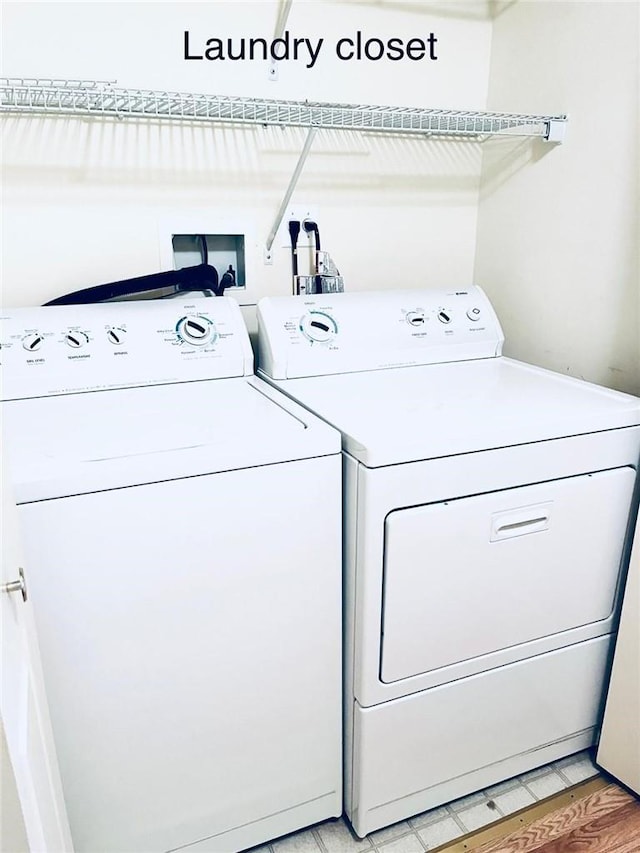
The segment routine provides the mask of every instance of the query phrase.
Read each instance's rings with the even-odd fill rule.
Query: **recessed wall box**
[[[172,244],[174,263],[176,269],[194,265],[205,262],[215,267],[220,280],[226,271],[233,272],[235,283],[232,289],[244,289],[246,285],[245,252],[245,234],[192,234],[180,233],[172,235]]]

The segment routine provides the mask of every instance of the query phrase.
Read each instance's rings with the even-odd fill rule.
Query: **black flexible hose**
[[[207,264],[201,264],[196,266],[188,267],[173,271],[168,271],[90,287],[69,293],[45,303],[46,306],[96,303],[107,301],[150,291],[173,287],[176,293],[197,290],[212,290],[219,296],[218,274],[215,268]]]
[[[289,220],[288,227],[291,240],[292,266],[292,272],[295,285],[295,279],[298,274],[298,268],[297,247],[301,225],[299,221],[295,220]]]

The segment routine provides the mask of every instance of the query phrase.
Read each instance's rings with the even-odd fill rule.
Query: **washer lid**
[[[340,453],[340,439],[337,432],[257,378],[239,378],[99,392],[8,402],[3,404],[4,433],[17,503],[71,495]]]
[[[636,425],[640,425],[640,399],[506,358],[501,357],[482,360],[281,381],[273,384],[343,432],[343,448],[369,468],[546,440]]]

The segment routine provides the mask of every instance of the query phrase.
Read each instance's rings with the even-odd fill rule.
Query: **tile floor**
[[[372,833],[364,839],[358,839],[343,818],[327,821],[252,849],[250,853],[365,853],[423,853],[489,824],[505,816],[589,778],[598,772],[588,750],[561,760],[479,792]]]

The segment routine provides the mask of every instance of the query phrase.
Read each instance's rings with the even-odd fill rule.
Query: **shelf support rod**
[[[274,41],[282,37],[291,8],[292,0],[280,0],[280,2],[274,32]],[[270,80],[274,82],[278,80],[278,63],[276,59],[272,58],[269,65],[268,74]]]
[[[291,8],[292,2],[294,0],[281,0],[278,12],[274,33],[274,38],[281,38],[284,31]]]
[[[317,131],[317,127],[311,127],[308,132],[304,145],[295,168],[288,185],[266,242],[266,252],[270,253],[272,246],[294,190],[305,163],[315,136]]]

